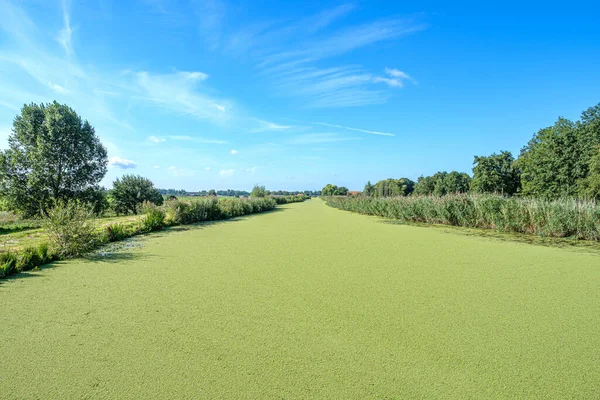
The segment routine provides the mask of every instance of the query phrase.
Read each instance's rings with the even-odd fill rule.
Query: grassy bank
[[[90,250],[108,243],[119,241],[134,236],[166,228],[166,227],[207,221],[224,220],[241,216],[272,210],[279,204],[301,200],[297,199],[290,199],[277,202],[271,198],[252,198],[248,199],[204,197],[191,200],[169,200],[159,207],[147,205],[144,210],[144,215],[136,216],[119,217],[107,220],[100,219],[92,222],[96,224],[95,234]],[[18,273],[30,270],[50,262],[58,260],[63,258],[61,250],[48,241],[47,233],[39,228],[30,231],[13,233],[11,238],[20,237],[19,246],[0,249],[0,279]],[[10,239],[3,242],[10,245],[16,239]]]
[[[600,241],[600,205],[595,202],[580,201],[572,199],[550,201],[513,197],[509,198],[495,195],[480,195],[460,194],[439,197],[431,196],[416,196],[385,198],[357,197],[329,197],[325,199],[328,205],[344,210],[395,219],[400,221],[449,225],[476,228],[493,229],[502,232],[511,232],[557,238],[572,237],[583,240]]]

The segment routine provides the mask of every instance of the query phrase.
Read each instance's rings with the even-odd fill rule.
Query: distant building
[[[360,191],[348,191],[347,194],[349,196],[362,195],[362,192]]]

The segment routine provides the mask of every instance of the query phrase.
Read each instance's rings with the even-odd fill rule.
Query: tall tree
[[[522,173],[522,191],[524,195],[548,198],[554,198],[574,195],[578,192],[577,181],[585,177],[587,173],[587,162],[582,162],[581,158],[577,124],[564,118],[560,118],[553,126],[542,129],[535,135],[521,151],[517,164]]]
[[[333,196],[338,189],[339,188],[335,185],[331,184],[327,184],[322,190],[322,195],[325,196]]]
[[[363,190],[363,194],[368,197],[369,197],[373,196],[374,190],[374,186],[370,183],[372,182],[368,181]]]
[[[35,104],[25,105],[13,123],[13,128],[9,138],[9,148],[0,153],[0,191],[6,198],[11,208],[28,216],[36,215],[46,210],[58,201],[68,201],[82,196],[89,198],[90,192],[99,190],[98,184],[107,172],[107,152],[96,135],[93,127],[68,106],[55,102],[46,104]]]
[[[471,181],[471,190],[477,193],[494,193],[511,195],[517,192],[520,187],[520,173],[514,164],[514,158],[510,152],[506,151],[502,151],[499,155],[495,153],[489,156],[475,156],[474,160],[473,177]]]
[[[267,191],[265,187],[266,186],[261,186],[255,185],[250,195],[251,197],[262,198],[266,197],[267,195]]]
[[[137,214],[139,207],[144,201],[148,201],[158,205],[163,205],[163,198],[159,191],[155,189],[153,183],[147,178],[137,175],[125,175],[121,178],[117,178],[113,183],[113,188],[109,194],[113,202],[113,207],[118,214],[126,214],[130,213]]]

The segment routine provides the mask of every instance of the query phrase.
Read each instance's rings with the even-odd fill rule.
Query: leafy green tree
[[[213,189],[210,189],[208,192],[208,196],[217,196],[217,192]]]
[[[412,193],[414,190],[415,182],[407,178],[403,178],[397,179],[389,178],[378,182],[374,185],[373,196],[376,197],[406,196]]]
[[[267,196],[268,194],[268,192],[264,186],[255,185],[250,194],[250,197],[263,198]]]
[[[137,214],[141,204],[146,201],[159,205],[163,205],[163,198],[159,191],[155,189],[153,183],[148,179],[138,175],[125,175],[121,178],[117,178],[113,183],[113,188],[110,192],[110,196],[113,202],[114,211],[120,214],[126,214],[130,213]]]
[[[347,187],[342,186],[340,187],[336,187],[338,188],[334,191],[334,195],[339,196],[345,196],[347,195],[349,190],[348,189]]]
[[[473,177],[471,181],[471,190],[477,193],[494,193],[511,195],[517,192],[520,188],[520,172],[516,167],[514,163],[514,158],[510,152],[506,151],[502,151],[499,155],[495,153],[489,156],[475,156],[474,160]]]
[[[373,196],[374,190],[374,186],[370,183],[372,182],[368,181],[364,188],[363,193],[365,196],[369,197]]]
[[[58,202],[62,202],[89,196],[90,192],[99,190],[98,184],[107,172],[107,152],[96,135],[93,127],[68,106],[55,102],[46,104],[35,104],[25,105],[13,123],[13,128],[9,138],[9,148],[0,153],[0,191],[7,200],[11,208],[27,216],[31,216],[42,213]]]
[[[442,183],[443,189],[444,194],[467,193],[470,188],[471,178],[468,174],[464,173],[460,173],[456,171],[452,171],[445,176]]]
[[[553,126],[539,130],[522,150],[516,165],[522,170],[522,183],[524,195],[534,196],[546,198],[556,198],[570,196],[576,196],[587,191],[587,187],[582,189],[579,184],[588,185],[587,177],[590,173],[591,163],[597,148],[600,144],[600,104],[583,111],[580,121],[574,122],[560,117]]]
[[[600,200],[600,146],[598,146],[594,155],[591,157],[588,169],[588,176],[584,178],[578,182],[579,190],[579,195],[584,198]]]
[[[413,193],[416,195],[432,195],[435,189],[437,180],[437,175],[441,173],[437,173],[433,176],[420,176],[418,179]]]
[[[321,194],[324,196],[333,196],[336,191],[337,191],[338,187],[336,185],[330,184],[328,184],[322,189]]]

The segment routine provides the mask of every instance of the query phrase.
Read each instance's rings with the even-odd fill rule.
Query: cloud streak
[[[203,144],[228,144],[229,142],[227,141],[215,139],[208,139],[199,137],[195,137],[186,135],[171,135],[173,136],[168,136],[169,139],[174,140],[182,141],[186,141]]]
[[[310,124],[336,128],[359,132],[367,133],[375,135],[386,136],[395,136],[395,134],[386,132],[375,131],[349,127],[341,125],[325,123],[323,122],[310,122]]]
[[[342,137],[335,133],[311,133],[297,136],[287,141],[288,144],[297,145],[315,144],[322,143],[332,143],[346,141],[354,140],[358,140],[361,138],[351,137]]]
[[[63,18],[63,22],[64,26],[59,33],[57,40],[63,48],[67,56],[69,57],[73,54],[72,41],[72,30],[70,24],[70,19],[69,14],[67,8],[66,0],[62,1]]]

